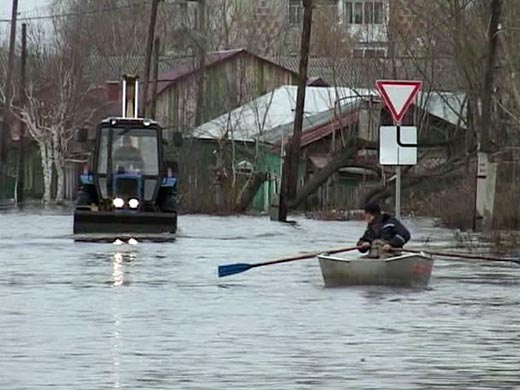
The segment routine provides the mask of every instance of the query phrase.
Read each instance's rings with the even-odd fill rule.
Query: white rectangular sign
[[[417,146],[405,146],[408,145],[417,145],[417,128],[414,126],[400,126],[400,133],[399,135],[397,126],[382,126],[380,129],[379,160],[381,165],[417,165]],[[398,141],[398,135],[400,139]]]

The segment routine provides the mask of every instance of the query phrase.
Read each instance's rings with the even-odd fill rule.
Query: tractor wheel
[[[168,213],[172,213],[177,211],[177,199],[176,194],[172,191],[168,191],[168,192],[164,194],[159,205],[161,211],[164,212]]]
[[[92,199],[91,195],[88,192],[81,190],[78,192],[77,199],[77,205],[80,206],[86,206],[91,204],[92,203]]]

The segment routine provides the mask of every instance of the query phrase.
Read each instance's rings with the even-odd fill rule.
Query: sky
[[[47,7],[52,0],[18,0],[18,14],[20,18],[25,17],[49,15],[49,11]],[[8,43],[8,37],[10,24],[2,21],[3,20],[11,18],[12,6],[12,0],[0,0],[0,45]]]
[[[26,14],[34,14],[36,10],[43,14],[48,12],[45,7],[50,3],[50,0],[18,0],[18,11],[21,15],[19,16],[29,16]],[[11,15],[12,7],[12,0],[0,0],[0,19],[10,19]]]

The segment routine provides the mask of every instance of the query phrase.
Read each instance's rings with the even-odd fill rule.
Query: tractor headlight
[[[129,203],[129,207],[133,209],[134,209],[138,208],[139,204],[139,203],[138,199],[132,198],[134,199],[130,199],[128,203]]]
[[[122,208],[124,205],[124,200],[121,198],[115,198],[113,201],[113,206],[116,208]]]

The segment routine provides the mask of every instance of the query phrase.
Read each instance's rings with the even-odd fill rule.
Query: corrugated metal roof
[[[194,129],[194,137],[204,139],[232,139],[236,141],[254,141],[258,139],[262,142],[273,144],[291,135],[295,113],[297,86],[283,86],[232,111]],[[354,104],[370,93],[376,93],[366,90],[355,90],[347,88],[306,87],[304,130],[331,120],[334,115],[335,102],[341,99],[342,112],[346,106]]]
[[[237,141],[252,142],[256,140],[271,144],[275,144],[291,136],[294,122],[297,86],[283,86],[194,129],[193,136],[200,139],[231,139]],[[333,121],[336,114],[340,112],[344,114],[364,100],[370,95],[377,96],[376,90],[366,89],[307,87],[305,104],[304,131],[324,125]],[[466,126],[459,119],[466,116],[465,95],[452,93],[419,93],[417,104],[424,110],[431,114],[452,124],[463,128]],[[335,110],[334,105],[340,99],[340,108]],[[333,130],[323,128],[324,133]],[[351,96],[353,99],[344,99]]]
[[[112,57],[94,56],[87,59],[84,70],[86,79],[95,84],[101,84],[109,81],[120,80],[123,74],[127,73],[132,74],[142,75],[144,71],[144,56],[114,56]],[[171,57],[165,57],[161,56],[159,63],[159,79],[164,81],[159,82],[158,91],[159,93],[169,86],[169,84],[196,71],[199,65],[199,56]],[[262,57],[243,48],[212,52],[207,53],[205,59],[205,66],[209,67],[232,58],[237,55],[245,53],[249,55],[254,56],[264,61],[271,63],[275,66],[285,69],[296,74],[293,70],[284,68],[283,65],[270,59]]]
[[[195,72],[199,67],[199,58],[195,57],[182,60],[179,60],[175,66],[170,70],[166,72],[160,73],[157,93],[159,94],[169,87],[174,82]],[[205,58],[205,68],[210,67],[234,57],[235,56],[242,53],[246,53],[246,49],[234,49],[236,50],[231,50],[208,53]]]
[[[467,113],[466,95],[462,93],[441,92],[428,94],[423,92],[418,95],[416,105],[429,113],[454,125],[463,128],[467,127],[466,121]]]
[[[391,79],[395,77],[399,79],[418,79],[424,81],[425,88],[431,87],[436,90],[454,91],[464,89],[463,79],[454,60],[446,59],[435,59],[435,61],[425,58],[400,58],[396,59],[382,58],[353,58],[349,57],[337,58],[313,57],[309,59],[308,72],[310,78],[320,77],[331,85],[352,86],[368,88],[374,88],[376,79]],[[291,56],[272,57],[272,61],[298,73],[299,65],[299,57]],[[424,72],[426,72],[431,83],[426,81]]]

